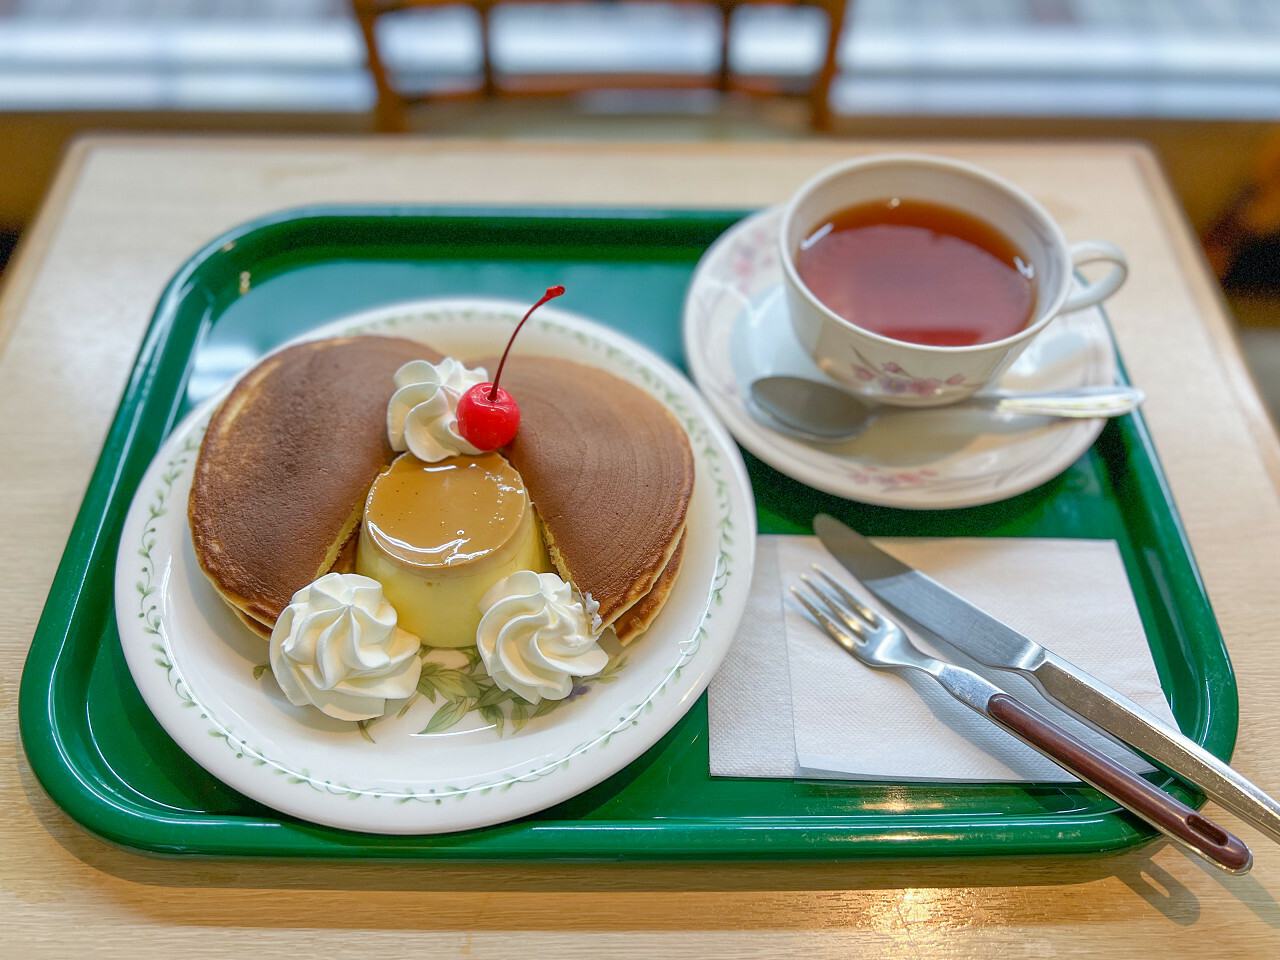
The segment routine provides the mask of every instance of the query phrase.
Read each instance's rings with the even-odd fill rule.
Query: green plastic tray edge
[[[587,821],[565,826],[518,822],[475,833],[440,837],[430,851],[379,836],[376,852],[361,845],[368,837],[292,821],[239,819],[218,829],[234,828],[240,837],[221,836],[208,843],[191,844],[188,816],[165,818],[102,793],[73,766],[58,736],[51,681],[69,638],[60,625],[70,625],[82,596],[89,561],[109,521],[105,511],[119,483],[125,454],[137,438],[142,398],[150,391],[159,357],[176,347],[168,335],[189,283],[225,245],[273,225],[308,217],[362,216],[572,218],[722,222],[725,228],[752,211],[540,208],[325,206],[280,211],[238,226],[205,246],[180,268],[159,299],[54,578],[21,679],[19,713],[22,744],[39,782],[71,817],[102,838],[127,848],[160,855],[406,859],[622,858],[629,859],[795,857],[808,858],[913,857],[1096,853],[1114,852],[1152,838],[1124,816],[1109,813],[1017,818],[1006,827],[964,816],[937,818],[931,830],[904,830],[890,818],[825,818],[820,828],[811,819],[769,820],[766,826],[744,828],[740,820],[663,820],[664,844],[637,849],[622,838],[632,821]],[[1130,415],[1117,426],[1146,456],[1132,460],[1139,486],[1169,507],[1169,523],[1153,525],[1164,554],[1182,560],[1167,571],[1171,589],[1183,600],[1203,607],[1214,653],[1221,653],[1223,670],[1205,678],[1207,703],[1216,705],[1189,734],[1217,756],[1229,758],[1238,725],[1238,700],[1231,666],[1169,488],[1141,415]],[[1174,780],[1164,786],[1191,803],[1203,799]],[[517,851],[512,849],[510,833],[526,828]],[[161,432],[171,429],[176,402]],[[184,343],[188,352],[198,331]],[[727,827],[737,842],[725,840]]]

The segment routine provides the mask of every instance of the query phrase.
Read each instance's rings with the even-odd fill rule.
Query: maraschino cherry
[[[495,450],[508,444],[516,436],[520,420],[520,411],[515,399],[498,385],[505,362],[515,337],[533,312],[544,303],[565,293],[565,287],[558,285],[548,288],[545,295],[531,307],[514,330],[503,353],[492,383],[483,383],[473,386],[460,397],[456,410],[458,431],[467,442],[482,451]]]

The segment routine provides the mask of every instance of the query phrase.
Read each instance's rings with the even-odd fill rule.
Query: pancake
[[[518,435],[503,451],[523,479],[541,519],[551,558],[561,576],[599,604],[598,615],[609,626],[658,586],[650,608],[622,626],[633,639],[655,616],[671,585],[657,586],[681,540],[694,481],[694,459],[684,430],[667,409],[646,392],[596,368],[554,358],[515,356],[509,358],[501,383],[520,405],[521,417]],[[498,366],[493,360],[481,362],[492,371]]]
[[[413,359],[441,360],[440,355],[423,344],[400,338],[364,336],[306,342],[277,352],[244,375],[212,417],[197,460],[187,511],[198,563],[226,601],[268,632],[294,594],[342,562],[351,563],[343,547],[354,549],[354,536],[371,483],[395,456],[387,439],[386,417],[397,368]]]
[[[685,547],[686,534],[682,532],[676,547],[658,579],[650,590],[617,618],[613,624],[616,636],[624,646],[631,642],[647,630],[663,605],[679,571]]]

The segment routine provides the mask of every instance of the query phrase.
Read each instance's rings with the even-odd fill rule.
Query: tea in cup
[[[997,376],[1057,314],[1096,304],[1120,287],[1128,270],[1121,250],[1102,241],[1068,245],[1056,224],[1032,197],[998,177],[959,161],[916,155],[884,155],[855,160],[824,172],[805,183],[784,209],[779,238],[788,311],[797,339],[826,374],[877,402],[916,406],[942,405],[968,397]],[[1101,278],[1072,291],[1074,267],[1103,260],[1112,266]]]

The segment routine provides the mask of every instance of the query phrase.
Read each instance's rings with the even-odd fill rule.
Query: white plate
[[[192,549],[186,513],[193,463],[217,397],[203,404],[174,430],[143,477],[125,520],[116,568],[116,612],[121,640],[132,675],[152,712],[177,743],[204,768],[233,788],[284,813],[335,827],[389,834],[436,833],[479,827],[527,815],[573,796],[623,768],[661,738],[698,698],[726,653],[746,601],[755,543],[755,504],[739,452],[690,383],[666,362],[623,336],[567,312],[544,307],[521,332],[520,352],[563,357],[603,369],[648,391],[673,411],[688,433],[697,469],[683,566],[666,604],[650,630],[607,668],[608,682],[582,681],[580,695],[515,731],[509,718],[501,732],[472,713],[443,733],[419,735],[442,702],[419,698],[402,718],[389,714],[369,726],[367,740],[357,727],[287,703],[268,669],[255,679],[255,666],[267,662],[267,644],[240,623],[199,570]],[[528,305],[486,300],[456,299],[399,304],[361,314],[314,331],[309,338],[358,332],[389,333],[422,340],[440,351],[464,357],[493,354]]]
[[[726,231],[700,259],[686,297],[683,330],[686,357],[693,377],[716,412],[743,446],[766,463],[812,487],[852,500],[895,507],[937,509],[978,505],[1011,497],[1056,477],[1090,447],[1103,427],[1103,420],[1001,419],[984,411],[949,408],[903,412],[881,417],[856,439],[840,445],[811,445],[774,431],[752,417],[744,403],[753,379],[772,374],[792,374],[830,382],[794,338],[786,313],[775,240],[781,213],[776,207],[755,214]],[[1103,313],[1095,307],[1056,318],[1000,378],[999,387],[1018,390],[1044,390],[1115,382],[1117,360]]]

